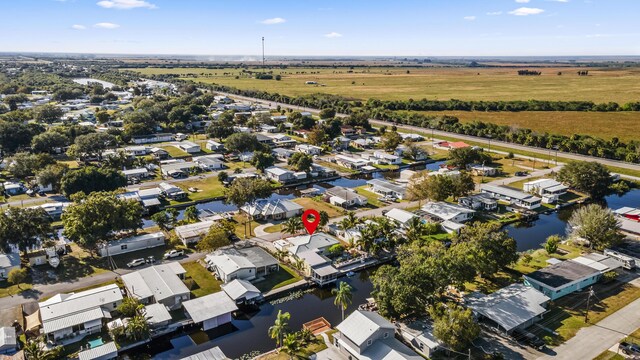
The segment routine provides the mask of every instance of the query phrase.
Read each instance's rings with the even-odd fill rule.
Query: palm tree
[[[352,287],[342,280],[337,288],[332,289],[332,294],[335,294],[334,304],[340,307],[342,311],[342,320],[344,320],[344,312],[348,306],[348,305],[352,303]]]
[[[362,221],[357,217],[356,217],[354,212],[353,211],[349,211],[346,215],[340,222],[340,227],[341,227],[343,231],[345,231],[354,227],[360,223]]]
[[[387,248],[391,248],[394,244],[396,240],[397,236],[396,230],[397,226],[389,219],[385,217],[375,218],[375,220],[380,237],[384,239]]]
[[[42,338],[38,338],[28,342],[23,348],[24,353],[27,359],[32,360],[51,360],[59,358],[60,347],[57,347],[47,352],[44,348],[44,344]]]
[[[185,209],[184,216],[185,220],[189,223],[193,223],[197,221],[198,221],[198,209],[194,206],[190,206]]]
[[[319,222],[319,226],[322,227],[323,227],[327,224],[329,220],[329,216],[327,212],[323,210],[319,212],[320,221]]]
[[[418,217],[413,217],[409,222],[406,229],[405,233],[406,237],[409,242],[415,242],[420,240],[426,233],[426,228],[422,220]]]
[[[278,313],[273,326],[268,329],[268,335],[273,339],[275,339],[278,347],[283,343],[283,339],[287,331],[288,327],[288,323],[290,319],[290,313],[288,312],[283,313],[280,309]]]
[[[363,227],[360,232],[360,237],[358,243],[361,247],[363,251],[369,251],[374,243],[375,239],[379,237],[379,230],[376,224],[370,224]]]
[[[291,360],[292,359],[293,359],[295,354],[300,350],[300,345],[301,345],[296,334],[295,333],[291,333],[286,335],[283,342],[283,351],[289,355]]]
[[[149,327],[147,321],[144,316],[136,315],[129,320],[126,326],[125,333],[128,339],[136,341],[144,339],[148,336],[150,332]]]
[[[301,229],[302,231],[303,226],[301,218],[297,217],[292,217],[283,223],[282,228],[283,232],[287,233],[292,235],[298,233]]]

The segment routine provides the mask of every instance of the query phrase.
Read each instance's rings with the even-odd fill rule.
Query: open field
[[[426,115],[450,115],[458,117],[464,123],[468,122],[479,121],[501,125],[507,125],[515,127],[532,129],[538,132],[570,136],[574,134],[584,134],[606,139],[617,137],[624,142],[637,139],[637,135],[640,131],[640,112],[525,112],[476,112],[458,111],[428,112],[419,112]]]
[[[283,80],[257,80],[240,69],[158,68],[128,69],[145,74],[177,74],[182,78],[246,89],[255,89],[288,95],[302,95],[314,93],[329,93],[357,99],[377,98],[383,100],[431,99],[492,100],[590,100],[596,102],[606,102],[613,101],[623,103],[637,100],[640,96],[640,68],[612,69],[588,68],[589,76],[577,76],[578,68],[543,68],[541,76],[518,76],[517,71],[527,66],[509,68],[446,68],[442,67],[422,68],[378,68],[356,67],[349,73],[349,68],[290,68],[273,70],[273,75],[281,75]],[[305,81],[316,81],[319,85],[306,85]],[[260,71],[254,68],[249,70]]]

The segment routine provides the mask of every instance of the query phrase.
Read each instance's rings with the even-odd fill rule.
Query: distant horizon
[[[533,59],[542,61],[547,60],[598,59],[596,60],[635,59],[640,60],[640,55],[627,54],[611,55],[413,55],[409,54],[405,55],[302,55],[292,54],[282,55],[277,54],[273,55],[265,55],[265,61],[305,59],[317,59],[322,60],[339,59],[344,60],[353,59],[357,60],[361,59],[400,60],[407,59],[411,60],[416,59],[466,60],[497,60],[520,59]],[[0,56],[31,56],[66,57],[89,56],[100,57],[102,56],[147,58],[162,57],[185,58],[251,58],[246,61],[262,61],[261,57],[254,54],[206,54],[152,53],[107,53],[85,52],[57,52],[35,51],[0,51]],[[226,61],[244,61],[246,60],[238,59]]]
[[[8,1],[3,4],[3,21],[0,25],[0,32],[11,36],[0,37],[0,50],[16,52],[123,54],[187,54],[195,56],[222,56],[213,54],[240,54],[244,56],[261,57],[261,37],[266,38],[266,54],[272,56],[375,56],[466,57],[533,56],[640,56],[640,30],[637,25],[640,3],[636,0],[498,0],[487,1],[467,0],[400,0],[392,2],[377,0],[284,0],[272,1],[248,0],[225,1],[171,0],[31,0],[27,1]]]

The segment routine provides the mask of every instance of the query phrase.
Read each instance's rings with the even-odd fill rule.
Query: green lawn
[[[611,284],[597,284],[593,286],[597,299],[593,299],[589,313],[589,323],[585,323],[584,319],[586,308],[586,294],[583,292],[566,296],[555,301],[550,310],[544,317],[540,324],[560,334],[555,336],[537,328],[531,329],[536,333],[550,345],[557,345],[573,337],[582,328],[596,323],[636,300],[640,298],[640,288],[636,287],[632,285],[616,281]]]
[[[295,356],[291,356],[282,351],[270,353],[266,355],[258,356],[257,359],[260,360],[279,360],[302,359],[311,359],[313,355],[327,348],[327,346],[322,336],[317,336],[312,344],[308,344],[298,351]]]
[[[282,224],[276,224],[264,228],[263,230],[268,233],[276,233],[282,231]]]
[[[330,218],[337,217],[344,215],[344,209],[330,204],[317,198],[298,198],[293,200],[296,203],[302,206],[306,209],[314,209],[318,211],[326,211]]]
[[[623,355],[617,354],[616,353],[609,350],[605,350],[605,351],[593,359],[594,360],[625,360],[625,358]]]
[[[548,266],[547,259],[554,258],[564,260],[575,258],[579,256],[584,249],[580,247],[566,244],[560,244],[558,252],[550,255],[543,249],[538,249],[529,253],[532,259],[528,262],[525,261],[525,257],[521,257],[516,264],[511,266],[512,269],[521,274],[527,274]],[[541,239],[541,243],[545,241],[545,239]]]
[[[280,263],[280,268],[278,272],[272,273],[265,277],[265,280],[258,282],[254,284],[261,292],[265,293],[271,290],[279,288],[296,282],[302,279],[296,272],[286,265]]]
[[[388,205],[383,202],[379,200],[378,200],[381,196],[372,192],[368,190],[369,186],[368,185],[364,185],[355,188],[356,192],[361,195],[366,197],[369,205],[376,207],[382,207]]]
[[[9,282],[5,280],[0,282],[0,298],[8,296],[13,296],[18,294],[26,290],[32,289],[33,285],[29,283],[25,283],[18,285],[12,285],[8,283]]]
[[[191,285],[190,289],[193,296],[198,297],[204,296],[221,290],[220,286],[222,283],[214,278],[199,262],[191,262],[182,264],[186,271],[186,280],[187,286]]]
[[[163,149],[168,152],[169,156],[173,158],[178,158],[187,157],[191,155],[186,152],[185,152],[178,148],[172,145],[171,145],[160,147]]]

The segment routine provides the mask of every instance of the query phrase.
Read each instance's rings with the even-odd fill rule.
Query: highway
[[[640,171],[640,164],[636,164],[620,161],[559,151],[556,155],[560,158],[573,160],[592,161],[600,163],[604,165],[632,170],[636,171]],[[226,93],[218,92],[231,98],[261,104],[274,109],[278,106],[282,108],[289,108],[301,111],[307,111],[313,113],[319,113],[318,109],[285,104],[277,102],[253,98]],[[495,140],[491,140],[491,144],[505,148],[548,156],[550,154],[555,157],[555,151],[543,148],[534,147],[511,143]],[[437,130],[433,130],[433,135],[436,136],[455,138],[461,140],[471,141],[489,144],[489,139],[475,136],[460,134]],[[431,134],[432,130],[425,128],[408,125],[396,124],[397,128],[413,132],[419,132],[425,134]],[[368,119],[372,125],[392,125],[391,122],[373,119]],[[338,117],[346,117],[346,114],[337,114]],[[625,176],[629,178],[638,179],[633,177]],[[540,115],[544,115],[543,111]]]

